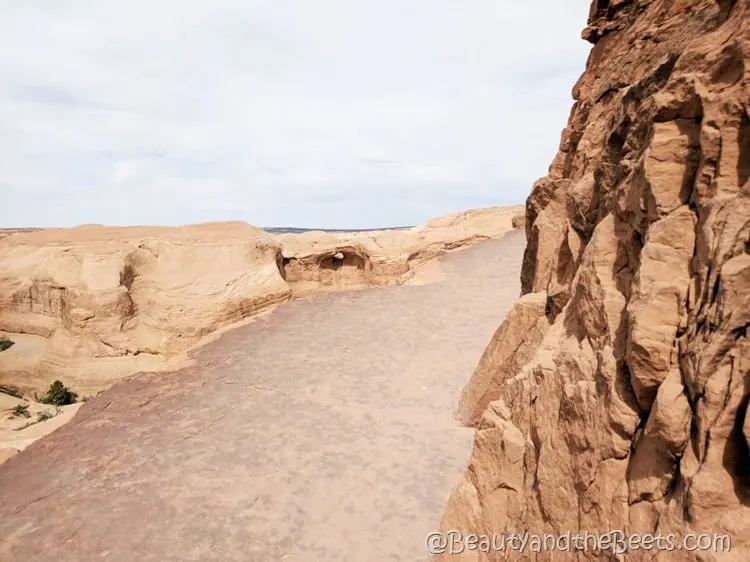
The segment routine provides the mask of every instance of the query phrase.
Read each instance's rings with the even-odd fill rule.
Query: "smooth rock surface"
[[[473,431],[460,426],[452,417],[456,396],[478,361],[495,328],[519,294],[518,280],[524,243],[523,234],[515,231],[498,241],[486,242],[442,258],[443,279],[435,283],[326,294],[281,305],[275,312],[251,324],[231,330],[199,352],[194,365],[176,373],[145,374],[117,384],[81,407],[74,420],[8,460],[0,469],[0,560],[6,562],[33,560],[143,562],[229,561],[370,562],[426,560],[424,538],[436,528],[443,506],[470,453]]]

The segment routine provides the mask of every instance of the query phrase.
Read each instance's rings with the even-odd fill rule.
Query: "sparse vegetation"
[[[56,413],[52,413],[49,411],[45,410],[40,412],[37,415],[37,422],[42,422],[47,420],[50,419],[56,415]]]
[[[32,421],[28,422],[22,426],[14,429],[14,431],[21,431],[25,429],[38,423],[46,421],[54,417],[59,413],[59,409],[56,408],[54,412],[47,410],[42,411],[37,414],[37,419]],[[28,415],[25,417],[29,417]]]
[[[14,345],[13,341],[5,337],[0,337],[0,352],[4,351],[8,349]]]
[[[27,422],[20,427],[15,428],[13,431],[22,431],[28,427],[30,427],[39,423],[55,417],[55,416],[61,412],[56,407],[54,413],[48,410],[44,410],[40,412],[36,415],[36,419],[31,421]],[[26,410],[24,417],[28,418],[32,415]]]
[[[39,400],[41,403],[54,405],[57,406],[62,406],[75,403],[77,399],[77,394],[68,389],[61,381],[57,380],[51,384],[46,395]]]
[[[3,393],[13,397],[21,399],[23,396],[20,392],[12,388],[1,386],[0,387],[0,393]]]
[[[29,409],[28,405],[17,404],[11,411],[11,417],[20,417],[29,418],[30,416]]]

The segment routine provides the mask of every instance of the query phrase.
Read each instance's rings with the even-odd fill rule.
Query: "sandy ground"
[[[72,419],[82,404],[78,403],[60,407],[39,403],[32,400],[16,398],[0,392],[0,462],[4,461],[2,454],[7,454],[24,449],[34,441],[58,428]],[[28,417],[12,414],[13,408],[19,405],[27,407]],[[38,421],[38,415],[43,412],[52,417],[44,421]]]
[[[350,561],[425,560],[424,537],[435,529],[449,493],[466,466],[474,432],[458,426],[451,415],[462,385],[469,378],[486,344],[519,293],[518,278],[525,236],[515,231],[499,241],[486,242],[443,258],[441,282],[331,294],[281,305],[273,314],[229,332],[200,350],[193,365],[173,374],[145,374],[120,383],[82,406],[73,420],[0,466],[0,560],[7,562],[48,559],[67,561]]]

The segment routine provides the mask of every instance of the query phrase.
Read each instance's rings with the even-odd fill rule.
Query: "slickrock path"
[[[525,236],[515,231],[500,241],[487,242],[443,258],[444,279],[438,283],[332,294],[286,304],[266,318],[231,331],[196,354],[197,365],[173,374],[147,374],[119,384],[82,407],[73,421],[0,466],[0,562],[37,560],[142,562],[233,561],[356,562],[425,559],[424,537],[436,528],[443,507],[468,458],[474,433],[453,421],[454,404],[492,334],[519,293],[518,278]]]

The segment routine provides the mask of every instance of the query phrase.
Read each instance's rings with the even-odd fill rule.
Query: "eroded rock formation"
[[[16,345],[0,355],[0,384],[25,393],[44,392],[53,380],[62,379],[82,397],[106,388],[119,378],[140,371],[157,370],[219,328],[253,316],[291,298],[325,290],[406,283],[411,280],[419,266],[449,250],[503,235],[512,229],[512,219],[522,207],[495,207],[450,215],[407,230],[346,233],[313,232],[274,236],[244,223],[215,223],[176,228],[83,226],[78,228],[35,231],[6,231],[0,242],[0,335],[9,335]]]
[[[750,392],[750,43],[750,3],[745,0],[595,0],[584,36],[594,44],[585,72],[573,90],[575,102],[549,175],[536,182],[527,203],[527,246],[522,276],[523,297],[498,331],[462,397],[459,417],[479,428],[468,470],[449,501],[441,527],[476,533],[587,531],[594,533],[620,529],[628,533],[724,534],[732,536],[731,553],[632,551],[626,560],[750,560],[750,416],[746,416]],[[474,549],[450,560],[528,560],[615,559],[605,553],[593,554],[481,552]]]

